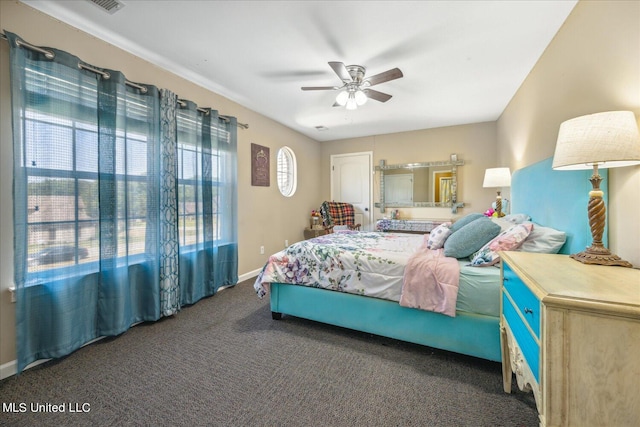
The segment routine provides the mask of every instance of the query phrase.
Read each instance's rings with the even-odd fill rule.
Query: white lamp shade
[[[592,169],[595,163],[601,168],[610,168],[640,164],[640,141],[637,121],[633,112],[629,111],[611,111],[582,116],[563,122],[560,127],[552,167],[558,170]]]
[[[342,106],[344,106],[347,102],[349,95],[350,94],[346,91],[343,91],[339,93],[336,98],[336,103]]]
[[[511,182],[511,176],[509,168],[505,167],[498,168],[492,168],[486,169],[483,184],[483,188],[509,187]]]
[[[363,105],[367,102],[367,98],[368,99],[366,95],[362,90],[357,90],[359,91],[356,91],[354,96],[355,98],[355,100],[358,106],[362,106]]]

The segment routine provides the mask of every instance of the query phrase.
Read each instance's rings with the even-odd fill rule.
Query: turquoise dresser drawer
[[[516,307],[521,314],[538,339],[540,339],[540,302],[538,299],[517,275],[505,263],[503,270],[504,287],[513,301]]]
[[[538,384],[540,383],[539,374],[539,369],[540,351],[539,346],[529,330],[524,324],[520,316],[505,293],[503,293],[503,315],[510,330],[517,342],[526,360],[527,364],[531,370]]]

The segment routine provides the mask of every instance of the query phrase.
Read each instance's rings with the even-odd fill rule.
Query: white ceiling
[[[125,7],[111,16],[86,0],[20,0],[26,4],[164,68],[319,141],[332,140],[496,120],[500,115],[575,5],[577,0],[543,1],[255,1],[173,1],[123,0]],[[300,86],[333,86],[341,83],[328,64],[329,60],[365,66],[368,77],[398,66],[403,71],[404,78],[376,85],[373,89],[393,95],[386,104],[371,100],[355,111],[333,106],[337,91],[301,91]],[[110,67],[106,58],[105,63],[93,65]],[[316,126],[324,126],[329,130],[319,131]]]

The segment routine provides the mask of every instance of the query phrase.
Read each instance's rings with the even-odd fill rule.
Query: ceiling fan
[[[342,81],[342,86],[328,86],[302,87],[302,91],[317,90],[341,90],[337,97],[333,106],[346,106],[347,109],[352,110],[365,103],[369,97],[370,98],[380,102],[387,102],[392,96],[388,94],[371,89],[369,87],[385,82],[403,77],[401,70],[397,67],[371,77],[365,78],[366,69],[362,66],[358,65],[350,65],[346,66],[341,62],[329,62],[330,66]]]

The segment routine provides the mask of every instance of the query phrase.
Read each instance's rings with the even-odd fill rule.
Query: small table
[[[323,228],[321,229],[317,229],[305,228],[304,231],[304,237],[305,239],[309,239],[321,236],[328,234],[327,230]]]

